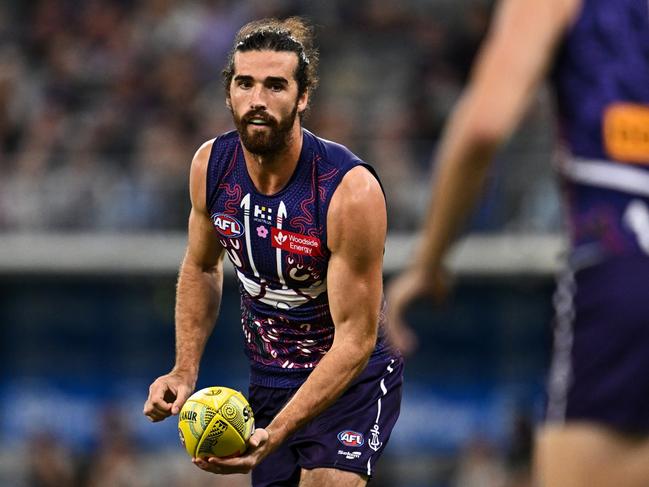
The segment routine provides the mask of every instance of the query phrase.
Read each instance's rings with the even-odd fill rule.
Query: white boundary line
[[[184,233],[163,234],[130,235],[110,234],[0,234],[0,274],[96,274],[117,275],[125,274],[176,275],[185,251],[186,237]],[[554,275],[561,267],[561,252],[565,246],[562,239],[555,235],[501,234],[497,235],[471,235],[458,243],[449,257],[448,266],[455,274],[478,276],[503,276],[523,274]],[[384,266],[385,274],[391,274],[403,268],[409,261],[416,246],[416,238],[411,235],[393,234],[387,238]],[[226,274],[233,274],[230,264],[226,264]]]

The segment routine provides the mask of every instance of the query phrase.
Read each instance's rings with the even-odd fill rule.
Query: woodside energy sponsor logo
[[[271,230],[271,243],[273,247],[281,249],[288,252],[309,256],[321,256],[321,243],[318,238],[278,229],[274,227]]]

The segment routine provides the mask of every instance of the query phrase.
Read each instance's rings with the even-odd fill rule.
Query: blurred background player
[[[491,159],[519,122],[533,94],[546,73],[551,73],[558,107],[561,150],[558,162],[571,245],[566,270],[559,281],[554,300],[556,316],[553,360],[549,378],[546,422],[537,436],[536,467],[541,486],[646,486],[649,482],[649,306],[647,291],[649,287],[649,138],[649,4],[644,0],[505,0],[500,3],[489,34],[476,63],[470,83],[452,115],[439,149],[431,202],[419,250],[409,269],[390,286],[389,301],[395,320],[391,324],[392,340],[405,351],[411,351],[417,339],[401,320],[405,307],[417,296],[427,294],[441,300],[444,292],[443,258],[483,187]]]
[[[253,485],[364,486],[386,444],[398,416],[401,394],[401,358],[390,351],[383,336],[382,259],[387,224],[384,195],[372,169],[342,146],[319,138],[302,128],[301,121],[317,83],[317,52],[313,47],[311,30],[300,18],[266,19],[249,23],[237,33],[224,76],[227,103],[237,128],[203,144],[193,159],[190,180],[192,208],[189,221],[189,241],[178,283],[176,310],[176,362],[172,371],[153,382],[143,412],[154,422],[178,412],[196,385],[200,360],[217,317],[222,294],[223,258],[226,252],[235,268],[241,295],[241,317],[246,350],[251,365],[249,398],[257,425],[245,455],[231,459],[193,459],[201,469],[219,474],[252,472]],[[213,383],[227,381],[228,377],[219,373]]]

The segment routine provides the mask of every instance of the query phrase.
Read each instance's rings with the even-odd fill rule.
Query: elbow
[[[372,337],[352,338],[337,341],[334,338],[334,343],[329,352],[333,351],[346,362],[348,367],[352,370],[360,371],[365,367],[376,346],[376,334]]]
[[[462,141],[464,147],[479,153],[489,153],[496,149],[510,134],[513,129],[512,111],[501,105],[494,98],[481,96],[471,90],[462,100],[453,116],[450,129],[454,139]]]
[[[349,365],[349,369],[352,373],[353,376],[357,376],[359,374],[364,370],[368,363],[372,354],[374,347],[370,348],[364,347],[359,347],[357,344],[353,351],[353,358],[351,358]]]
[[[373,352],[376,346],[376,333],[372,336],[365,338],[356,344],[357,350],[357,355],[359,363],[359,368],[364,368]]]
[[[477,153],[492,153],[499,147],[508,136],[510,131],[508,127],[502,121],[496,120],[486,116],[482,118],[473,120],[468,127],[468,146],[473,148]]]
[[[219,262],[197,262],[186,257],[183,261],[180,270],[181,274],[186,273],[188,274],[199,275],[216,276],[223,272]]]
[[[201,272],[205,275],[212,277],[219,277],[222,273],[222,268],[218,265],[207,265],[201,267]]]

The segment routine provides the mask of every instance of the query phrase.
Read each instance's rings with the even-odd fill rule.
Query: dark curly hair
[[[234,56],[236,52],[243,52],[255,50],[269,50],[281,52],[293,52],[297,55],[298,61],[295,76],[298,86],[298,96],[302,95],[307,91],[312,94],[319,82],[317,71],[319,56],[318,50],[313,46],[313,27],[300,17],[290,17],[283,20],[269,18],[253,21],[243,26],[236,34],[232,48],[228,56],[227,64],[222,73],[224,86],[229,99],[230,94],[230,86],[234,73]]]

